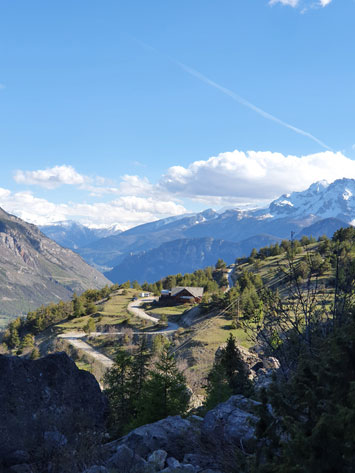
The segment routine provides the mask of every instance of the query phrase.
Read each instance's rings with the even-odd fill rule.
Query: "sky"
[[[30,222],[42,225],[61,220],[76,220],[92,226],[117,225],[123,229],[168,216],[211,208],[238,207],[245,208],[265,205],[282,194],[305,189],[313,182],[324,179],[330,182],[342,177],[355,178],[355,27],[355,0],[106,0],[51,0],[0,0],[0,207]]]

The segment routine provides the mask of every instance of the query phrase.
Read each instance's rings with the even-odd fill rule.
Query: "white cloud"
[[[62,165],[42,170],[26,171],[19,170],[15,172],[14,178],[17,183],[32,185],[37,185],[49,189],[54,189],[64,184],[69,185],[81,186],[90,180],[87,177],[80,174],[71,166],[66,165]]]
[[[1,83],[0,84],[0,90],[4,90],[6,88],[5,84]]]
[[[153,186],[146,177],[141,178],[136,175],[124,175],[122,178],[119,189],[117,189],[117,192],[128,195],[145,195],[153,192]]]
[[[299,0],[270,0],[269,4],[271,5],[275,4],[280,3],[283,5],[288,5],[292,7],[296,7],[299,3]]]
[[[245,152],[237,150],[223,153],[205,160],[194,161],[185,166],[173,166],[162,175],[156,184],[150,182],[148,178],[135,175],[124,175],[117,186],[105,186],[106,179],[93,179],[93,184],[89,184],[89,179],[78,173],[70,166],[57,166],[44,171],[23,172],[17,175],[17,183],[41,183],[42,187],[52,189],[64,183],[78,186],[92,196],[89,202],[72,202],[54,203],[49,200],[37,197],[34,193],[26,191],[14,193],[7,189],[0,189],[0,205],[7,211],[35,224],[43,224],[61,220],[73,219],[89,225],[119,224],[123,229],[169,216],[181,214],[205,207],[238,207],[248,205],[265,205],[271,200],[285,193],[304,190],[312,183],[324,179],[331,183],[336,179],[346,177],[355,179],[355,160],[350,159],[340,152],[327,151],[303,156],[285,155],[269,151],[251,151]],[[103,194],[108,201],[103,201]]]
[[[7,189],[0,188],[0,206],[6,211],[18,216],[28,222],[40,225],[48,224],[58,221],[71,219],[79,221],[85,224],[94,225],[102,225],[119,224],[124,229],[143,223],[173,215],[178,215],[186,212],[186,209],[181,205],[171,200],[163,201],[157,200],[153,198],[146,198],[134,196],[124,196],[110,202],[82,203],[66,203],[56,204],[44,199],[36,197],[30,192],[21,192],[13,193]]]
[[[315,1],[311,0],[309,1],[295,0],[269,0],[269,4],[271,5],[280,4],[293,7],[294,8],[299,7],[303,7],[302,11],[303,13],[310,9],[320,7],[325,7],[330,4],[333,0],[319,0]]]
[[[234,201],[259,200],[271,199],[284,193],[304,189],[314,182],[323,179],[332,182],[338,178],[348,177],[355,178],[355,162],[342,154],[328,151],[299,157],[291,155],[287,156],[280,153],[253,151],[244,152],[236,150],[237,151],[223,153],[204,161],[195,161],[187,167],[177,166],[171,167],[161,179],[160,184],[161,188],[172,194],[187,197],[213,201],[213,198],[230,198]]]

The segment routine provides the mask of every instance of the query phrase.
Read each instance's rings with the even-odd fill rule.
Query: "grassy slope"
[[[192,326],[178,337],[178,343],[182,343],[187,340],[191,339],[189,343],[180,350],[177,351],[178,356],[187,361],[189,366],[186,372],[188,379],[190,378],[190,384],[194,384],[194,380],[205,378],[214,361],[215,353],[218,348],[225,343],[230,333],[234,335],[241,346],[249,349],[253,344],[247,333],[241,328],[233,330],[231,327],[231,319],[225,316],[217,316],[216,314],[207,314],[205,320]],[[237,267],[235,273],[236,279],[245,270],[255,273],[260,275],[265,285],[274,289],[278,288],[281,294],[287,295],[284,282],[282,281],[283,275],[281,268],[287,268],[287,263],[286,254],[277,256],[269,257],[264,260],[260,260],[255,264],[245,263]],[[312,254],[317,248],[320,243],[313,243],[304,248],[295,258],[295,263],[306,257],[307,253]],[[327,282],[332,274],[329,272],[318,279],[327,286]],[[329,289],[325,288],[324,294],[329,293]],[[197,391],[201,390],[201,384],[197,387]]]
[[[118,330],[122,328],[122,324],[127,327],[128,326],[134,329],[137,329],[145,327],[139,319],[133,317],[128,313],[127,308],[128,304],[137,293],[137,291],[132,289],[123,290],[119,290],[112,294],[109,300],[97,304],[97,312],[93,316],[97,325],[102,325],[111,326]],[[63,332],[74,330],[83,330],[88,321],[89,317],[86,315],[75,319],[68,320],[58,324],[57,327]]]

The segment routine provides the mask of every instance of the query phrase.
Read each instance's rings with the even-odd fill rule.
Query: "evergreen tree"
[[[158,361],[155,366],[149,373],[149,377],[143,386],[141,399],[138,406],[137,418],[135,422],[136,426],[154,422],[171,415],[184,414],[188,407],[190,395],[187,388],[184,375],[178,370],[174,356],[169,353],[169,348],[165,346]]]
[[[36,347],[35,346],[31,352],[30,357],[31,360],[36,360],[36,359],[40,358],[40,353],[38,348]]]
[[[93,301],[88,301],[86,304],[86,309],[85,311],[86,315],[90,315],[95,313],[97,311],[97,307]]]
[[[236,340],[232,333],[228,336],[226,347],[223,348],[207,378],[207,382],[206,391],[207,395],[205,403],[205,407],[209,409],[213,408],[217,404],[226,400],[233,394],[242,394],[246,396],[250,396],[252,392],[252,384],[248,376],[248,368],[242,357],[241,353],[236,344]]]
[[[206,411],[213,409],[216,405],[229,399],[229,398],[233,393],[227,379],[224,367],[219,363],[215,362],[213,367],[210,371],[207,377],[206,392],[206,397],[204,405]]]
[[[89,334],[96,331],[96,327],[95,320],[91,317],[90,317],[87,323],[84,327],[84,329],[85,333]]]
[[[21,346],[24,348],[29,347],[33,347],[34,345],[34,338],[32,334],[27,334],[22,341]]]
[[[137,404],[141,397],[143,386],[148,374],[148,366],[151,359],[151,354],[148,348],[147,338],[143,335],[140,339],[137,351],[134,355],[133,360],[132,367],[132,371],[134,374],[132,381],[132,392]]]
[[[11,348],[13,349],[19,347],[20,345],[20,339],[19,334],[17,329],[11,326],[9,336],[6,340],[7,345]]]
[[[215,267],[217,270],[224,269],[225,269],[227,265],[226,266],[226,262],[222,259],[220,259],[222,258],[218,259],[216,264]]]
[[[114,436],[118,436],[123,434],[127,425],[132,421],[134,410],[133,406],[132,391],[133,361],[132,356],[123,350],[119,350],[115,357],[114,364],[105,374],[103,380],[106,387],[105,393],[109,399],[110,407],[110,428]]]
[[[74,293],[73,298],[73,316],[77,318],[82,316],[85,314],[85,310],[83,302],[81,297],[76,295],[76,293]]]

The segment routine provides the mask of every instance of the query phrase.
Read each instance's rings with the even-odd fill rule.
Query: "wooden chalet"
[[[162,291],[161,299],[168,300],[172,303],[188,303],[186,302],[195,303],[201,303],[204,290],[202,287],[175,287],[170,291]]]

